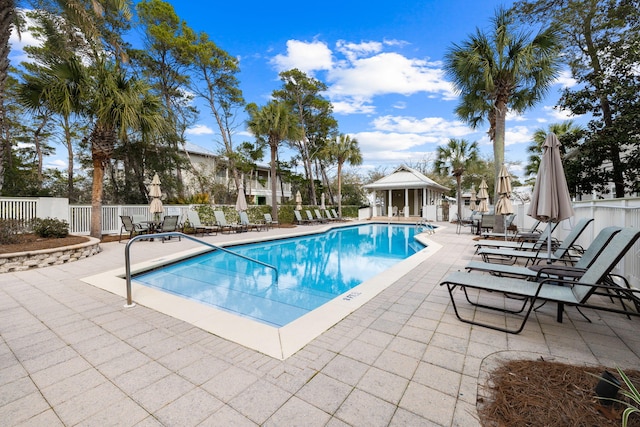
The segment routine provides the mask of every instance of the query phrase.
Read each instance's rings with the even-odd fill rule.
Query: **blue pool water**
[[[223,310],[277,327],[283,326],[322,305],[424,248],[414,237],[417,227],[408,225],[368,224],[330,230],[325,233],[229,247],[231,251],[274,266],[278,269],[278,279],[276,283],[274,270],[231,254],[218,250],[138,275],[133,278],[135,282],[207,304]]]

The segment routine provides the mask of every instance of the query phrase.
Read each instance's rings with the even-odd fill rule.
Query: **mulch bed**
[[[490,374],[490,383],[485,393],[487,401],[483,399],[479,400],[479,411],[480,421],[483,426],[509,427],[514,426],[620,426],[622,413],[626,407],[620,403],[615,402],[610,406],[602,406],[594,391],[601,375],[606,369],[620,379],[615,368],[574,366],[557,362],[550,362],[542,360],[515,360],[506,362]],[[640,385],[640,371],[625,369],[625,373],[636,386]],[[640,426],[640,417],[637,413],[630,416],[628,426],[633,427]],[[622,394],[618,393],[617,400],[629,401]]]
[[[20,236],[20,242],[11,244],[4,244],[0,245],[0,254],[8,254],[13,253],[55,248],[84,243],[90,240],[84,236],[69,236],[62,238],[42,238],[34,234],[24,234]]]

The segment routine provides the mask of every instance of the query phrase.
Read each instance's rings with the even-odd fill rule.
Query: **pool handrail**
[[[165,233],[144,234],[135,236],[128,241],[125,247],[125,273],[127,297],[127,303],[124,307],[133,307],[131,286],[131,274],[130,251],[130,247],[132,243],[138,240],[147,239],[162,238],[174,236],[180,237],[200,243],[211,248],[235,255],[249,261],[257,263],[275,271],[275,282],[277,283],[279,279],[279,274],[278,269],[274,266],[269,264],[246,256],[229,250],[223,247],[212,244],[186,234],[179,232],[163,232]]]

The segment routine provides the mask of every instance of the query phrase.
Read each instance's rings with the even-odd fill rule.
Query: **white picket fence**
[[[640,228],[640,198],[628,198],[624,199],[612,199],[575,202],[574,207],[576,214],[573,218],[566,220],[556,229],[555,236],[563,240],[577,220],[584,217],[595,219],[578,240],[578,244],[586,248],[599,231],[605,227],[615,225],[627,227]],[[68,221],[71,234],[88,235],[90,230],[91,205],[69,205],[67,199],[55,198],[0,198],[0,219],[18,219],[27,225],[32,219],[51,217]],[[152,220],[147,205],[102,206],[102,234],[118,234],[121,226],[120,215],[129,215]],[[640,287],[640,241],[636,243],[616,268],[615,273],[625,276],[636,287]],[[529,205],[514,205],[516,216],[514,222],[520,229],[529,228],[535,221],[526,214]],[[186,205],[164,205],[164,215],[178,215],[183,218],[191,207]],[[468,216],[470,213],[466,207],[467,213],[462,216]]]

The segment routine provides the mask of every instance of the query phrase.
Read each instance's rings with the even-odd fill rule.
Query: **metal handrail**
[[[125,246],[125,268],[126,280],[127,302],[126,307],[133,307],[131,286],[131,277],[130,246],[136,241],[144,239],[162,238],[176,236],[197,242],[214,249],[215,250],[219,250],[255,263],[262,265],[275,271],[275,282],[277,283],[279,279],[279,274],[278,269],[274,266],[258,260],[237,253],[216,245],[204,241],[180,232],[163,232],[165,233],[145,234],[141,234],[130,239]]]

